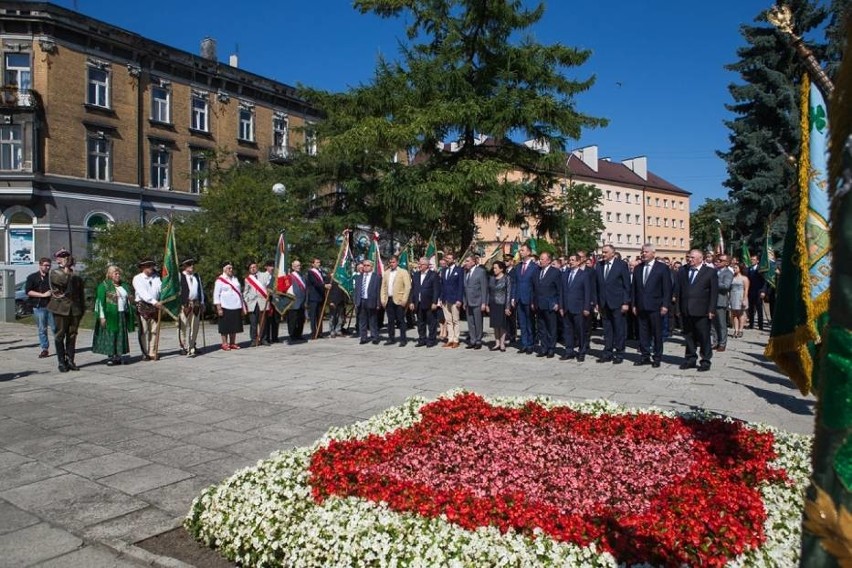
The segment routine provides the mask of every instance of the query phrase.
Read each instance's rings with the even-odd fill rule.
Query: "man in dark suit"
[[[464,298],[468,328],[468,342],[467,349],[481,349],[484,331],[483,324],[483,314],[488,302],[488,275],[484,267],[479,264],[479,255],[473,254],[465,259],[463,266],[465,270],[464,277]]]
[[[589,270],[582,270],[578,255],[570,255],[567,261],[569,267],[562,275],[562,298],[560,305],[563,318],[566,351],[562,358],[564,360],[575,358],[582,363],[588,351],[587,322],[592,309],[593,272]]]
[[[531,255],[531,250],[528,245],[522,244],[519,251],[521,261],[519,266],[514,269],[515,279],[512,283],[512,307],[516,310],[520,332],[520,344],[519,353],[532,353],[535,339],[535,328],[534,315],[531,309],[531,305],[533,301],[533,284],[538,277],[539,267],[534,261]]]
[[[321,313],[326,291],[326,288],[330,288],[330,284],[326,284],[324,276],[321,270],[321,260],[318,258],[313,258],[311,267],[308,271],[306,279],[307,289],[307,306],[308,316],[311,327],[311,338],[322,338],[322,325]]]
[[[703,256],[700,250],[694,248],[688,255],[689,266],[682,268],[678,277],[676,295],[682,316],[686,344],[685,361],[679,368],[686,369],[698,367],[698,371],[709,371],[711,362],[712,352],[710,329],[711,322],[715,316],[715,306],[718,294],[718,279],[715,269],[703,264]],[[697,349],[700,349],[700,365],[696,365],[698,357]]]
[[[447,263],[447,267],[443,269],[440,274],[441,281],[439,298],[444,314],[447,330],[447,342],[443,347],[452,348],[458,348],[460,335],[460,311],[463,305],[464,293],[463,270],[454,263],[454,253],[449,252],[444,255],[444,259]]]
[[[542,252],[540,259],[540,268],[538,277],[533,281],[534,301],[534,306],[540,339],[540,350],[537,356],[552,358],[554,354],[557,337],[557,317],[560,307],[562,292],[562,274],[559,269],[551,265],[551,255],[547,252]]]
[[[301,267],[300,261],[296,260],[291,263],[291,270],[290,274],[292,285],[289,291],[295,298],[287,314],[288,332],[289,337],[288,344],[293,344],[305,341],[303,337],[305,317],[306,287],[305,281],[300,271]]]
[[[633,271],[633,312],[638,321],[640,359],[635,365],[651,364],[655,368],[660,367],[663,350],[663,318],[667,317],[671,306],[672,291],[670,271],[664,263],[655,259],[655,247],[650,244],[644,244],[641,251],[642,261]]]
[[[378,308],[380,301],[381,278],[373,272],[373,264],[371,260],[363,260],[363,272],[355,278],[354,298],[356,310],[358,314],[358,322],[360,338],[360,343],[364,344],[371,340],[373,344],[379,344],[378,325]]]
[[[754,329],[755,314],[757,315],[758,327],[762,331],[764,327],[764,313],[763,304],[765,295],[764,290],[766,286],[765,276],[759,271],[759,260],[757,255],[751,255],[750,260],[751,262],[747,273],[747,277],[749,281],[748,304],[748,329]]]
[[[436,272],[430,270],[429,261],[425,256],[418,260],[418,272],[412,276],[412,289],[409,309],[416,313],[417,319],[418,340],[415,347],[434,347],[436,343],[437,313],[440,290],[440,279]]]
[[[602,260],[596,265],[596,275],[597,303],[604,327],[604,351],[598,362],[612,362],[617,365],[623,362],[626,338],[626,328],[625,315],[629,308],[631,295],[629,270],[625,262],[615,257],[615,249],[610,245],[603,245],[602,250]]]

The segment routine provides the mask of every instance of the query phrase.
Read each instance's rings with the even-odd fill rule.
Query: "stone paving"
[[[58,373],[55,358],[39,359],[35,327],[18,324],[0,324],[0,566],[86,567],[157,565],[175,567],[187,564],[144,551],[134,543],[178,526],[198,492],[274,451],[311,443],[330,427],[362,420],[413,395],[433,396],[459,386],[487,395],[543,395],[569,400],[604,398],[641,407],[652,406],[680,410],[700,408],[801,433],[813,432],[814,398],[804,396],[761,355],[769,334],[747,330],[745,338],[729,340],[727,352],[715,354],[710,373],[678,370],[683,347],[678,337],[668,342],[662,368],[634,367],[635,348],[623,365],[599,364],[590,356],[584,363],[497,352],[455,349],[362,345],[352,338],[323,339],[293,346],[282,344],[223,353],[216,347],[215,328],[207,327],[208,351],[193,360],[178,355],[175,328],[164,324],[160,362],[143,362],[135,350],[128,365],[111,367],[90,351],[91,332],[80,332],[79,372]]]

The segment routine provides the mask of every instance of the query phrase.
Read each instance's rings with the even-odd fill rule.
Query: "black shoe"
[[[407,341],[402,341],[399,343],[399,347],[405,347],[407,345]]]
[[[428,348],[432,348],[436,346],[438,342],[434,341],[430,341],[426,343],[426,347]]]
[[[709,371],[711,367],[709,363],[703,363],[697,368],[698,372],[705,372]]]
[[[545,357],[548,354],[544,351],[542,351],[538,353],[537,352],[536,357],[541,358]]]
[[[467,344],[465,347],[465,349],[474,349],[475,347],[475,345],[473,344]]]
[[[72,371],[78,371],[80,370],[78,366],[72,360],[68,360],[66,363],[67,368]]]
[[[473,349],[478,350],[480,350],[482,348],[482,344],[476,343],[478,344],[473,345]]]
[[[560,360],[568,360],[576,358],[578,356],[574,353],[564,353],[560,358]]]
[[[576,358],[577,361],[580,362],[584,362],[585,360],[585,356],[583,355],[578,355]]]
[[[185,356],[188,354],[187,350],[183,348],[181,348],[179,352],[180,355]]]
[[[392,345],[396,343],[394,339],[390,339],[385,342],[385,345]]]
[[[608,363],[612,362],[613,358],[611,357],[599,357],[596,362],[599,363]]]
[[[685,362],[680,365],[679,364],[679,369],[684,370],[697,368],[697,366],[695,362]]]
[[[641,366],[651,364],[651,360],[649,359],[641,359],[633,363],[634,366]]]
[[[361,339],[359,343],[360,344],[362,345],[367,343],[370,341],[366,339]]]
[[[546,357],[550,359],[555,357],[555,353],[550,351],[546,353]]]
[[[652,368],[658,368],[661,366],[661,362],[659,361],[653,361],[651,364]]]
[[[424,341],[420,340],[418,340],[415,345],[415,347],[422,347],[428,344]]]
[[[69,369],[63,364],[59,364],[58,367],[59,372],[64,373],[68,372]]]
[[[623,358],[619,357],[614,357],[612,361],[613,364],[622,364],[623,362]]]
[[[372,339],[372,344],[376,345],[380,344],[381,341],[378,339],[374,339],[373,341]]]

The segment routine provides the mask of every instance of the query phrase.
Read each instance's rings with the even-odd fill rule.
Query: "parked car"
[[[23,281],[15,284],[15,309],[16,317],[19,318],[23,317],[32,313],[32,309],[25,290],[26,281]]]

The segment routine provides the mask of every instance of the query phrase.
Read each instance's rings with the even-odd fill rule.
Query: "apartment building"
[[[602,192],[601,214],[605,227],[600,237],[599,246],[610,244],[626,259],[638,259],[643,243],[653,243],[659,256],[683,261],[689,249],[689,199],[691,194],[648,170],[648,157],[641,156],[616,162],[606,158],[598,158],[598,146],[588,146],[573,151],[567,159],[564,173],[552,191],[556,194],[572,183],[596,185]],[[494,219],[477,219],[478,233],[489,251],[506,238],[505,249],[516,237],[523,241],[531,237],[548,235],[535,235],[535,220],[530,218],[523,228],[500,227]],[[509,179],[520,179],[520,173],[509,173]]]
[[[319,118],[315,110],[296,97],[294,88],[240,69],[235,55],[226,64],[217,59],[214,40],[205,39],[197,56],[47,2],[0,2],[0,43],[3,84],[0,93],[0,236],[4,245],[0,262],[19,265],[31,263],[61,247],[72,247],[76,256],[85,258],[89,243],[103,225],[120,221],[161,222],[173,214],[197,211],[198,197],[207,186],[211,165],[230,167],[241,162],[279,162],[288,160],[297,151],[317,151],[309,126]]]

